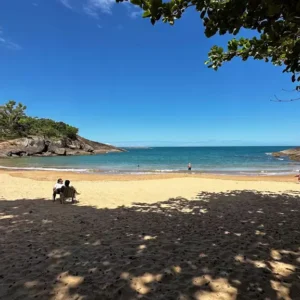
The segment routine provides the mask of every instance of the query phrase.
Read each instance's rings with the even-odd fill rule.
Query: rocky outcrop
[[[35,156],[56,156],[79,155],[83,155],[100,154],[110,152],[124,152],[124,150],[113,146],[88,140],[79,136],[73,140],[68,138],[56,139],[49,139],[39,136],[32,136],[28,137],[22,138],[0,142],[0,157],[12,157]]]
[[[289,157],[291,160],[296,161],[300,161],[300,147],[296,147],[298,148],[294,148],[272,153],[272,156],[277,158],[280,157]]]

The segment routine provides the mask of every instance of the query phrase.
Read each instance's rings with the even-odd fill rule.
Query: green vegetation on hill
[[[16,102],[11,100],[5,104],[0,107],[0,139],[3,140],[14,138],[24,137],[32,135],[40,135],[49,138],[63,138],[67,137],[73,139],[75,139],[79,129],[62,122],[56,122],[50,119],[39,118],[27,116],[25,112],[27,107],[20,103],[16,105]]]

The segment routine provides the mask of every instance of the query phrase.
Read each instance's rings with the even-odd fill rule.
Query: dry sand
[[[104,300],[109,299],[177,299],[181,300],[234,299],[300,299],[300,206],[299,193],[300,187],[292,177],[224,177],[209,175],[189,175],[175,174],[144,176],[116,176],[90,175],[49,172],[10,172],[0,171],[0,299],[49,299],[53,300],[94,299]],[[51,201],[51,190],[55,180],[61,176],[72,180],[74,185],[80,192],[79,203],[62,205]]]

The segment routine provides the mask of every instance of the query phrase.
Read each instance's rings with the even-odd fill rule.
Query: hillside
[[[25,115],[26,106],[20,103],[18,104],[14,101],[10,101],[0,107],[0,157],[12,157],[35,156],[51,156],[82,155],[112,152],[123,152],[124,150],[116,147],[93,141],[84,138],[78,135],[79,129],[63,122],[57,122],[50,119],[32,117]]]

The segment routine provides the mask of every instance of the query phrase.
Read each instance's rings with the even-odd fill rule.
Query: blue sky
[[[210,47],[215,44],[225,45],[228,37],[205,38],[199,15],[191,9],[173,27],[163,23],[152,26],[148,19],[141,19],[139,10],[128,4],[116,4],[111,0],[3,0],[0,4],[0,104],[12,99],[28,105],[28,114],[63,121],[79,127],[81,135],[98,141],[120,145],[296,145],[300,139],[299,124],[299,112],[300,102],[286,103],[269,102],[275,94],[283,98],[293,97],[293,93],[282,92],[282,89],[293,89],[289,75],[282,74],[280,69],[264,62],[250,61],[244,63],[237,59],[225,65],[217,73],[204,65]]]

